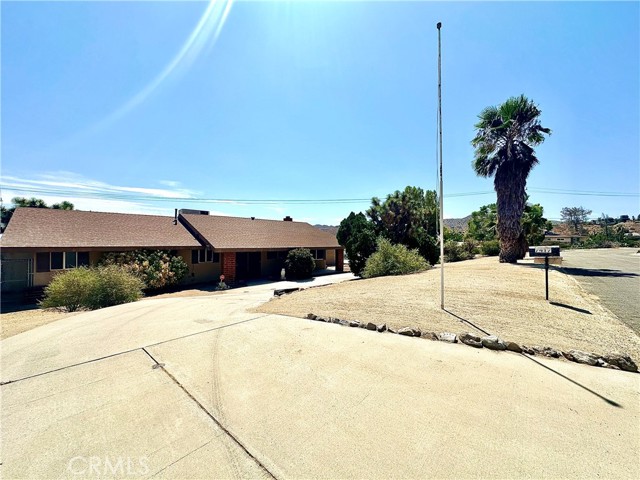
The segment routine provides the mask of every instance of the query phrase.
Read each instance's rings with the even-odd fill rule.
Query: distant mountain
[[[468,229],[468,223],[471,218],[471,214],[467,216],[462,218],[452,219],[444,219],[445,226],[451,229],[463,232],[466,232]]]
[[[313,226],[323,231],[330,233],[336,237],[337,233],[339,227],[337,226],[333,226],[317,224]]]

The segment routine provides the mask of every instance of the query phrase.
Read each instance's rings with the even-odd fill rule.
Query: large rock
[[[603,356],[603,360],[607,363],[612,366],[617,367],[622,370],[633,372],[637,372],[638,368],[632,359],[628,355],[624,355],[616,353],[612,353]]]
[[[442,332],[437,335],[438,336],[438,340],[450,343],[457,343],[457,335],[449,332]]]
[[[482,345],[486,348],[493,350],[506,350],[507,347],[504,341],[503,341],[496,336],[492,335],[486,336],[481,338]]]
[[[353,320],[349,322],[349,326],[352,327],[358,327],[360,326],[360,322]]]
[[[377,331],[380,332],[385,332],[387,330],[387,326],[386,323],[384,323],[382,324],[377,326]]]
[[[371,322],[368,322],[366,325],[366,329],[369,330],[373,331],[377,330],[377,325]]]
[[[459,334],[457,338],[461,343],[477,348],[483,348],[481,337],[472,334],[468,332],[464,332]]]
[[[406,336],[415,336],[419,337],[421,334],[420,330],[414,328],[408,327],[404,327],[397,331],[398,334]]]
[[[507,346],[507,350],[510,351],[518,353],[522,353],[523,350],[517,343],[513,342],[506,342]]]
[[[308,313],[306,316],[307,319],[314,320],[318,317],[312,313]]]
[[[594,366],[598,364],[598,356],[592,353],[576,350],[571,350],[568,352],[562,352],[566,359],[579,363]]]

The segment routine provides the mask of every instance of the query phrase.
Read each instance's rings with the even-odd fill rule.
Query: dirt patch
[[[302,317],[308,313],[351,320],[370,321],[398,328],[406,326],[417,327],[424,331],[490,333],[521,344],[550,346],[561,350],[576,349],[590,351],[601,354],[616,351],[628,354],[636,361],[640,361],[640,337],[581,289],[575,280],[559,271],[552,269],[549,274],[551,303],[545,300],[544,268],[525,265],[500,264],[495,257],[478,259],[445,265],[445,311],[440,310],[440,270],[434,269],[420,274],[359,280],[311,289],[277,298],[259,307],[254,311]]]
[[[4,339],[32,329],[73,315],[79,312],[70,313],[49,309],[44,310],[36,308],[26,310],[0,314],[0,325],[1,327],[0,338]]]

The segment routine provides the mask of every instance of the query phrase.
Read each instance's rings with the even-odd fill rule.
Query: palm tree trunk
[[[494,180],[494,184],[497,195],[497,230],[500,243],[500,249],[499,262],[504,263],[515,263],[519,259],[523,259],[527,248],[526,239],[522,230],[521,220],[526,200],[526,194],[525,190],[527,173],[518,168],[513,166],[512,162],[506,162],[497,170]]]

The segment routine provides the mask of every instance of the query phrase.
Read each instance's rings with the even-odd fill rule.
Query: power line
[[[3,185],[3,189],[20,193],[31,194],[66,196],[108,200],[120,200],[154,202],[214,203],[222,204],[227,203],[262,205],[285,204],[298,204],[302,205],[315,204],[352,204],[367,203],[371,202],[371,197],[363,198],[327,198],[305,199],[260,199],[189,197],[185,196],[179,197],[164,195],[160,196],[154,195],[131,194],[115,191],[96,191],[96,190],[56,188]],[[575,196],[613,197],[640,197],[640,193],[614,192],[604,192],[539,188],[532,187],[526,190],[532,193],[540,193],[556,195]],[[493,190],[481,191],[450,193],[443,196],[447,198],[452,198],[496,194]]]

